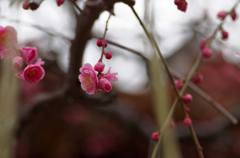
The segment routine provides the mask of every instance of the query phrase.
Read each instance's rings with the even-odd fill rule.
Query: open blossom
[[[45,73],[44,69],[40,66],[39,65],[35,65],[31,64],[32,65],[29,65],[24,69],[23,74],[24,80],[30,83],[36,83],[42,79],[44,77]]]
[[[23,61],[22,57],[18,56],[16,56],[12,61],[12,66],[13,70],[18,71],[23,65]]]
[[[107,73],[105,73],[107,74],[103,76],[100,78],[105,78],[106,79],[110,82],[116,81],[119,79],[115,76],[119,73],[110,73],[111,67],[110,67]]]
[[[0,26],[0,57],[1,59],[8,55],[8,53],[13,52],[8,50],[12,48],[12,47],[16,46],[18,42],[17,37],[17,33],[15,29],[13,27],[9,26],[4,27]]]
[[[35,59],[36,59],[37,55],[37,49],[34,47],[28,47],[20,46],[22,47],[18,47],[18,49],[22,55],[22,56],[26,61],[28,64],[32,64]]]
[[[23,79],[29,83],[36,83],[40,81],[44,77],[45,73],[44,69],[41,66],[32,64],[30,65],[29,65],[23,70],[25,71],[21,71],[16,74],[17,77],[21,79]]]
[[[92,64],[87,63],[85,64],[78,70],[82,73],[79,76],[79,81],[80,79],[82,89],[86,91],[89,95],[96,93],[94,92],[98,90],[98,80],[97,75],[92,66],[90,65]]]

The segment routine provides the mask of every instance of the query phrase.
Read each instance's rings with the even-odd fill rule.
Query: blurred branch
[[[70,62],[67,82],[70,88],[79,87],[79,82],[78,77],[79,73],[79,69],[82,65],[82,59],[86,44],[91,38],[91,32],[93,25],[95,21],[104,10],[110,11],[110,12],[114,9],[114,4],[118,2],[122,2],[128,5],[132,5],[136,2],[132,0],[113,0],[109,1],[105,0],[100,0],[94,1],[88,0],[86,3],[85,7],[81,14],[80,14],[78,18],[76,34],[75,38],[72,43],[72,45],[70,51]],[[78,91],[81,92],[83,91]]]
[[[199,88],[194,84],[191,82],[189,82],[188,87],[191,89],[198,95],[203,99],[206,101],[221,113],[234,124],[237,124],[238,122],[238,120],[231,114],[225,109],[220,104],[207,94]],[[183,78],[185,77],[178,72],[172,69],[171,70],[171,71],[174,75],[175,77],[181,79],[179,78]]]
[[[24,25],[32,27],[42,31],[50,35],[59,37],[64,39],[70,42],[71,42],[73,41],[69,38],[63,35],[53,31],[54,30],[48,30],[50,29],[34,24],[30,24],[30,23],[19,20],[15,20],[7,17],[5,16],[0,16],[0,18],[6,19],[7,20],[11,22],[13,22]]]
[[[12,60],[7,60],[3,62],[2,63],[2,70],[0,84],[0,136],[0,157],[3,158],[11,158],[13,153],[14,138],[14,134],[16,126],[17,109],[16,105],[17,101],[18,86],[17,79],[14,75],[14,71],[12,70],[11,61]]]

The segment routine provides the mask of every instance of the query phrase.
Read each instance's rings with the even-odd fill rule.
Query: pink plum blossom
[[[111,67],[110,67],[107,73],[105,73],[107,74],[100,78],[105,78],[106,79],[110,82],[116,81],[119,79],[115,76],[119,73],[110,73]]]
[[[12,61],[12,66],[13,70],[18,71],[23,65],[23,58],[19,56],[16,56]]]
[[[97,75],[92,66],[90,65],[92,64],[87,63],[83,65],[79,70],[81,73],[79,76],[79,80],[81,83],[81,85],[82,89],[86,91],[86,93],[91,94],[89,95],[96,93],[94,92],[98,90],[98,80]]]
[[[7,56],[9,51],[8,50],[17,45],[18,42],[17,37],[17,33],[15,29],[13,27],[9,26],[4,27],[0,26],[0,59],[5,58],[5,56]],[[11,50],[10,52],[12,52]]]
[[[28,82],[31,83],[36,83],[42,79],[44,77],[45,73],[44,69],[40,66],[39,65],[35,65],[31,64],[32,65],[28,65],[24,70],[22,76],[23,74],[23,79]]]
[[[110,92],[108,91],[112,90],[112,86],[110,82],[108,82],[110,81],[105,78],[101,78],[98,83],[98,86],[99,90],[103,90],[107,92]]]
[[[39,58],[34,62],[34,66],[35,65],[41,66],[45,64],[44,60],[43,62],[41,58]]]
[[[37,55],[37,49],[34,47],[28,47],[20,46],[22,47],[18,47],[18,49],[22,55],[22,56],[26,61],[28,64],[32,64],[32,62],[36,59]]]

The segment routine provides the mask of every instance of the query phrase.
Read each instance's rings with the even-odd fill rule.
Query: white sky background
[[[236,0],[187,0],[188,6],[186,14],[178,10],[173,0],[151,0],[154,2],[155,20],[156,29],[162,39],[158,42],[160,48],[165,57],[169,56],[181,47],[186,41],[190,40],[193,35],[190,30],[188,32],[186,25],[192,21],[197,21],[203,17],[206,12],[213,24],[208,28],[213,31],[220,22],[216,17],[218,11],[223,10],[228,11],[236,2]],[[71,14],[66,13],[67,2],[59,8],[54,0],[45,0],[37,11],[24,10],[19,6],[14,6],[9,9],[9,0],[0,0],[0,4],[1,10],[0,15],[5,16],[9,18],[27,22],[47,28],[72,39],[74,38],[74,30],[75,24],[72,24],[69,19],[74,18]],[[113,58],[110,60],[103,60],[106,65],[106,70],[111,67],[112,72],[118,72],[119,81],[114,84],[117,88],[123,91],[133,93],[138,93],[142,91],[147,81],[146,70],[139,57],[128,52],[109,45],[104,51],[113,50]],[[147,56],[148,52],[144,52],[143,36],[146,37],[139,23],[129,7],[122,3],[116,3],[114,12],[117,16],[112,16],[109,22],[108,30],[106,38],[128,47],[132,48],[141,52]],[[50,38],[46,38],[47,34],[29,26],[16,23],[0,18],[0,26],[5,26],[9,25],[15,27],[18,33],[19,45],[33,39],[41,39],[38,46],[43,50],[51,49],[59,53],[59,64],[62,69],[66,71],[68,67],[70,43],[58,37]],[[239,17],[234,23],[229,17],[223,27],[229,34],[229,39],[220,46],[219,44],[213,44],[213,48],[217,50],[221,49],[227,60],[235,63],[240,62],[240,58],[235,55],[236,52],[240,52],[240,7],[237,7],[236,12]],[[93,39],[88,43],[84,57],[84,63],[90,63],[93,65],[98,61],[101,51],[96,45],[96,40]],[[105,27],[105,23],[108,17],[108,12],[104,12],[96,22],[93,28],[93,33],[97,33],[102,37]],[[135,9],[143,20],[144,10],[144,0],[136,0]],[[220,39],[220,35],[216,38]]]

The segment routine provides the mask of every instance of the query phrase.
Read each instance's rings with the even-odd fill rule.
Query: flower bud
[[[153,141],[157,141],[159,138],[159,133],[158,132],[154,132],[153,134],[152,132],[151,138]]]
[[[175,80],[174,82],[176,86],[178,89],[179,91],[182,87],[184,82],[183,80]]]
[[[58,6],[61,6],[65,1],[66,0],[56,0]]]
[[[183,120],[183,124],[186,126],[190,126],[192,124],[192,120],[188,117],[187,117]]]
[[[203,57],[207,59],[211,57],[212,55],[212,50],[209,48],[204,48],[202,51],[202,53]]]
[[[106,59],[111,59],[112,57],[112,53],[110,52],[106,52],[105,55]]]
[[[25,1],[22,6],[23,9],[28,10],[30,6],[29,4],[31,4],[27,1]]]
[[[237,17],[237,15],[234,9],[230,14],[233,21],[235,21]]]
[[[104,63],[100,62],[99,62],[94,66],[94,70],[98,72],[103,72],[105,65]]]
[[[189,104],[192,100],[193,99],[191,94],[187,94],[189,93],[185,94],[182,98],[182,99],[185,104]]]
[[[222,40],[224,40],[228,38],[228,32],[227,32],[224,30],[221,31],[222,35]]]
[[[228,13],[224,11],[220,11],[220,13],[219,11],[217,15],[218,17],[219,18],[222,20],[224,20],[227,14]]]
[[[103,41],[102,40],[98,40],[96,44],[98,47],[102,47],[103,45]],[[105,46],[106,48],[108,44],[106,40],[105,42]]]

